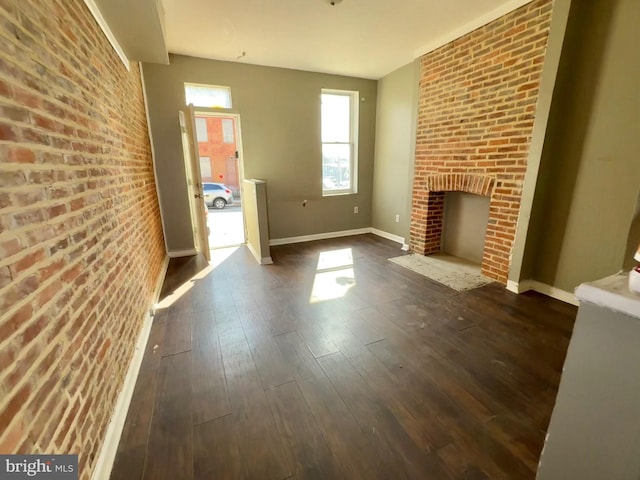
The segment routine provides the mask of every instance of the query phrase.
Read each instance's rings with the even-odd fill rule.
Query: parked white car
[[[219,183],[203,183],[203,192],[206,205],[218,209],[222,209],[229,205],[233,204],[234,200],[232,192],[226,185]]]

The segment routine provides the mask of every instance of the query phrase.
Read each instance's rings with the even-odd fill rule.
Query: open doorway
[[[217,113],[196,109],[194,114],[201,178],[205,202],[208,208],[207,223],[209,231],[209,247],[215,249],[245,243],[245,230],[242,206],[242,167],[240,159],[239,119],[237,114]]]

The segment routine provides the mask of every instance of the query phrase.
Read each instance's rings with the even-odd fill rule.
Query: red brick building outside
[[[196,128],[198,139],[198,146],[202,178],[204,182],[212,182],[223,183],[231,189],[235,197],[239,198],[239,177],[238,160],[236,156],[236,144],[235,121],[234,117],[202,116],[196,115]]]

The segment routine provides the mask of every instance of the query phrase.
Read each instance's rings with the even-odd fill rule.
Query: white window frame
[[[232,102],[231,88],[228,86],[219,85],[201,84],[196,83],[184,82],[185,105],[192,103],[195,107],[199,107],[210,108],[220,110],[227,110],[232,109],[233,101]],[[207,105],[197,104],[189,101],[187,91],[187,87],[203,88],[207,89],[216,90],[227,93],[228,99],[228,106],[220,105]]]
[[[213,178],[213,174],[211,166],[211,160],[210,156],[199,156],[199,160],[201,172],[201,177],[204,178]],[[204,162],[205,160],[208,165],[208,172],[204,172],[203,165],[203,160]],[[204,174],[208,173],[208,175]]]
[[[223,143],[227,144],[231,144],[235,143],[235,133],[234,122],[233,118],[221,118],[221,126],[223,139]],[[224,127],[227,125],[227,128]]]
[[[194,122],[195,122],[197,142],[201,142],[208,142],[208,130],[207,119],[203,117],[195,117]]]
[[[322,196],[329,196],[353,194],[357,194],[358,164],[358,139],[359,117],[359,92],[346,90],[328,89],[322,88],[321,95],[327,94],[330,95],[340,95],[349,97],[350,101],[350,117],[349,121],[350,129],[350,142],[322,142],[322,131],[321,134],[321,174]],[[324,177],[322,151],[322,145],[329,144],[339,145],[348,143],[351,147],[349,178],[350,186],[342,189],[324,189]]]

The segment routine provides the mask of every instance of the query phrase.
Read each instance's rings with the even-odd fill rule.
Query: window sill
[[[350,190],[346,191],[342,190],[344,191],[323,191],[322,196],[325,197],[340,196],[349,195],[353,195],[357,194],[357,192]]]

